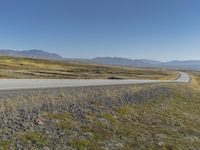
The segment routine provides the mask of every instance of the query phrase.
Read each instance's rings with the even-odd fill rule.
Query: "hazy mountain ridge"
[[[63,57],[55,53],[51,53],[46,51],[33,49],[31,50],[22,50],[24,51],[10,50],[0,49],[0,56],[5,56],[20,57],[36,58],[41,59],[47,59],[58,60],[63,59]]]
[[[177,60],[165,62],[151,60],[145,59],[131,59],[116,57],[97,57],[91,60],[97,63],[103,64],[118,65],[127,66],[144,67],[159,67],[166,68],[179,69],[183,69],[200,70],[200,60],[195,60],[177,61]]]
[[[117,57],[97,57],[91,60],[98,63],[107,64],[114,65],[118,65],[133,66],[138,67],[153,67],[153,66],[162,64],[162,62],[152,60],[144,59],[132,59]]]

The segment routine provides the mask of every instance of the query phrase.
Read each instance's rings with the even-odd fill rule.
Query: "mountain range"
[[[177,60],[165,62],[151,60],[145,59],[131,59],[119,57],[98,57],[91,59],[79,59],[65,58],[55,53],[51,53],[46,51],[34,49],[32,50],[25,50],[21,51],[15,50],[10,50],[0,49],[0,56],[4,56],[21,57],[33,58],[42,59],[56,60],[69,61],[74,61],[94,63],[98,64],[117,65],[124,66],[143,67],[149,67],[154,68],[152,67],[161,68],[181,69],[198,70],[200,70],[200,60],[195,60],[179,61]]]
[[[95,61],[94,62],[102,64],[119,65],[126,66],[143,67],[152,67],[161,68],[178,69],[195,70],[200,70],[200,60],[193,60],[179,61],[177,60],[165,62],[151,60],[145,59],[131,59],[116,57],[98,57],[91,60]]]
[[[34,50],[22,50],[24,51],[10,50],[0,49],[0,56],[5,56],[20,57],[35,58],[40,59],[44,59],[59,60],[64,59],[63,57],[55,53],[51,53],[46,51],[33,49]]]

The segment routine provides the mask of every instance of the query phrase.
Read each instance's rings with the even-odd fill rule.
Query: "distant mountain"
[[[176,61],[171,61],[164,63],[164,66],[170,68],[185,69],[196,70],[200,70],[200,60],[194,60],[182,61],[178,61],[174,60]]]
[[[146,59],[130,59],[118,57],[97,57],[91,60],[97,63],[103,64],[118,65],[128,66],[143,67],[153,67],[162,65],[163,63],[159,61],[155,61]]]
[[[162,68],[179,69],[200,70],[200,60],[196,60],[180,61],[175,61],[163,62],[151,60],[145,59],[131,59],[116,57],[97,57],[91,60],[93,61],[93,62],[101,64],[119,65],[126,66],[143,67],[153,67]]]
[[[47,51],[39,50],[26,50],[22,51],[10,50],[0,50],[0,56],[5,56],[20,57],[26,57],[31,58],[44,59],[59,60],[63,59],[63,57],[57,54],[48,52]]]

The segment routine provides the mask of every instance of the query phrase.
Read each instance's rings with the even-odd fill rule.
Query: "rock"
[[[51,150],[46,146],[42,148],[44,149],[42,150]]]
[[[39,117],[35,119],[35,123],[38,125],[44,125],[44,119],[41,117]]]

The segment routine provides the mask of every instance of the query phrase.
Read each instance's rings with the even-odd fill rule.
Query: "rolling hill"
[[[158,61],[146,59],[131,59],[119,57],[98,57],[91,59],[70,58],[65,58],[60,55],[55,53],[51,53],[43,50],[39,50],[35,49],[31,50],[24,50],[20,51],[16,50],[10,50],[0,49],[0,56],[22,57],[32,58],[41,59],[57,60],[68,61],[83,62],[99,64],[110,65],[124,66],[139,67],[160,68],[177,69],[196,70],[200,70],[200,60],[193,60],[179,61],[177,60],[165,62]]]

